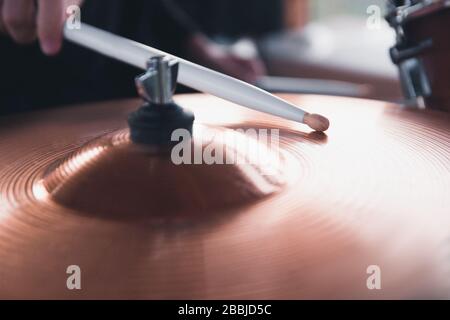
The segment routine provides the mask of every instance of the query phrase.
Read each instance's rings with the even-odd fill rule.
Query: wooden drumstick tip
[[[304,123],[308,125],[311,128],[317,131],[323,132],[327,130],[329,128],[330,124],[329,120],[323,116],[316,114],[310,114],[306,113],[304,117]]]

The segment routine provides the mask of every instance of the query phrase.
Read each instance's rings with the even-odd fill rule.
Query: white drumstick
[[[139,68],[146,69],[148,59],[159,54],[172,57],[179,61],[179,71],[178,82],[184,85],[202,92],[208,93],[243,106],[290,120],[305,123],[313,129],[319,131],[326,131],[329,126],[329,120],[322,116],[308,113],[282,99],[252,85],[169,54],[134,41],[121,37],[86,24],[82,23],[79,29],[72,29],[66,26],[64,33],[66,39],[100,53],[132,65]]]

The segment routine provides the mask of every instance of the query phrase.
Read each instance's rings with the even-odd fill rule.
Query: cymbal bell
[[[450,184],[450,115],[442,112],[405,110],[394,104],[367,100],[332,97],[285,95],[287,100],[328,116],[333,125],[326,134],[306,131],[303,125],[258,113],[206,95],[186,95],[175,98],[179,104],[194,111],[197,119],[193,142],[200,141],[203,134],[227,132],[237,134],[235,129],[279,129],[278,147],[264,149],[268,156],[280,153],[282,158],[270,171],[261,161],[251,166],[227,165],[174,165],[167,154],[141,148],[129,142],[125,116],[140,105],[135,99],[39,112],[0,120],[0,252],[0,298],[55,298],[60,299],[103,298],[150,299],[291,299],[314,298],[447,298],[449,293],[449,199],[447,195]],[[67,290],[67,269],[69,265],[78,265],[82,271],[82,290]],[[371,265],[381,269],[381,290],[370,290],[367,285]],[[215,146],[227,146],[226,142],[213,142]],[[202,150],[211,144],[198,143]]]
[[[54,201],[64,206],[92,216],[102,216],[108,219],[127,219],[131,216],[167,220],[206,219],[207,216],[220,213],[223,209],[250,204],[279,191],[283,184],[283,175],[280,167],[264,165],[262,158],[257,157],[251,165],[238,165],[234,158],[248,158],[246,152],[252,149],[249,145],[258,142],[228,130],[228,140],[246,139],[245,143],[225,148],[225,141],[219,142],[217,136],[222,133],[217,129],[196,126],[195,131],[210,135],[213,139],[210,144],[193,137],[188,140],[190,155],[187,163],[174,164],[170,148],[153,148],[131,142],[128,130],[123,130],[101,137],[83,147],[47,173],[43,179],[34,188],[41,198],[48,196]],[[223,159],[234,155],[227,165],[223,160],[217,164],[204,162],[196,153],[202,157],[206,148],[221,150]],[[270,150],[265,150],[264,156],[267,157]]]

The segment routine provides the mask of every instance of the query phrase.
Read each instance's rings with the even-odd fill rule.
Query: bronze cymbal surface
[[[309,131],[306,126],[252,111],[206,95],[183,95],[175,98],[179,104],[195,112],[196,128],[203,127],[209,132],[232,131],[236,129],[278,129],[280,141],[277,150],[266,150],[269,155],[279,151],[282,160],[269,175],[259,163],[251,167],[232,165],[171,165],[167,157],[143,153],[129,141],[126,126],[127,115],[141,104],[138,100],[128,100],[58,109],[0,119],[0,298],[55,299],[247,299],[360,298],[450,298],[450,115],[439,111],[412,111],[384,102],[337,97],[287,95],[282,97],[313,112],[327,115],[332,127],[324,134]],[[67,290],[67,269],[69,265],[78,265],[82,270],[81,290]],[[368,266],[379,266],[381,273],[381,290],[368,290]]]

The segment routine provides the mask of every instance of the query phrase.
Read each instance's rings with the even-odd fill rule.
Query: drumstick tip
[[[304,123],[308,125],[311,128],[317,131],[323,132],[327,130],[329,128],[330,124],[329,120],[325,117],[317,114],[311,114],[307,113],[304,117]]]

